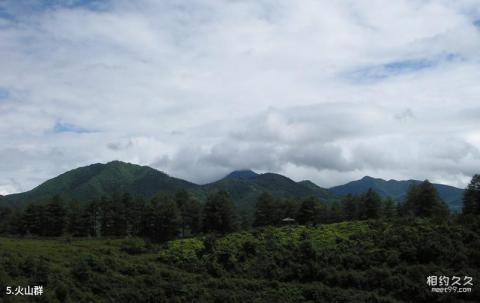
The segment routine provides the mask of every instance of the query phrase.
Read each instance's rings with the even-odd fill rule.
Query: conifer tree
[[[256,227],[262,226],[273,225],[276,223],[277,216],[275,216],[276,203],[273,197],[270,193],[264,192],[258,197],[255,210],[255,216],[253,225]]]
[[[467,214],[478,215],[480,214],[480,175],[477,174],[473,176],[471,181],[467,187],[464,192],[463,201],[463,214]]]
[[[320,203],[317,198],[313,197],[308,197],[303,200],[297,214],[297,219],[298,223],[306,225],[313,224],[317,223],[318,215],[318,204]]]
[[[357,202],[356,198],[352,194],[348,194],[343,200],[342,202],[343,206],[343,210],[345,217],[346,220],[353,220],[357,219]]]
[[[383,201],[383,216],[387,218],[391,218],[396,216],[397,212],[396,207],[396,205],[392,198],[388,197]]]
[[[43,229],[44,231],[44,235],[49,236],[58,236],[62,235],[65,229],[66,225],[66,217],[67,213],[65,205],[61,197],[56,195],[46,204],[45,209],[46,216],[45,217],[45,221],[42,223],[45,225]]]
[[[237,219],[234,205],[226,191],[222,190],[214,194],[209,195],[205,204],[203,212],[203,229],[205,232],[209,232],[226,233],[231,232],[237,229]]]
[[[170,240],[178,236],[180,225],[180,214],[175,201],[171,196],[163,194],[159,194],[152,199],[146,210],[148,212],[145,218],[145,233],[152,241],[161,242]]]
[[[367,192],[363,197],[363,205],[365,209],[365,217],[368,219],[376,219],[380,217],[381,213],[381,199],[379,195],[372,189],[370,188]]]
[[[200,219],[201,207],[198,201],[194,199],[190,196],[189,192],[184,189],[178,190],[175,195],[175,199],[178,208],[180,212],[181,230],[182,237],[184,237],[187,233],[191,234],[195,234],[199,232],[200,226]]]
[[[75,237],[80,237],[88,235],[88,231],[85,227],[82,221],[83,217],[83,209],[78,201],[74,200],[69,203],[67,210],[67,217],[66,232],[70,234]]]

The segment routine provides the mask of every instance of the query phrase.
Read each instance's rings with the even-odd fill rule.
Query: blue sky
[[[77,134],[88,133],[93,132],[95,131],[91,130],[77,126],[72,124],[59,121],[60,122],[56,122],[52,130],[56,133],[69,133],[69,132]]]
[[[117,159],[154,167],[179,177],[199,183],[210,182],[236,169],[250,168],[259,172],[271,171],[287,175],[297,180],[309,179],[322,186],[332,186],[368,175],[390,179],[430,179],[435,182],[464,186],[480,166],[480,88],[477,83],[480,76],[480,0],[420,1],[392,0],[386,6],[384,1],[288,1],[284,0],[230,1],[194,0],[186,2],[146,0],[86,1],[7,1],[0,2],[0,160],[0,194],[27,190],[52,177],[78,166]]]

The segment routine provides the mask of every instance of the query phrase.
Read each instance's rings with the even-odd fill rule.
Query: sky
[[[203,184],[213,181],[236,169],[251,169],[257,172],[277,172],[298,181],[308,179],[324,187],[342,184],[367,175],[387,179],[418,179],[464,187],[475,173],[480,172],[480,0],[443,1],[372,1],[195,0],[183,1],[131,0],[100,1],[90,0],[0,0],[0,195],[29,190],[46,180],[73,168],[94,163],[120,160],[153,167],[176,177]]]

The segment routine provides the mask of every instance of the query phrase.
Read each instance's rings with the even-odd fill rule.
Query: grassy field
[[[457,301],[476,301],[478,297],[478,291],[465,295],[436,295],[429,292],[424,280],[426,275],[439,273],[478,276],[479,257],[477,247],[480,242],[476,227],[466,228],[453,223],[435,223],[419,220],[407,224],[363,221],[332,224],[313,227],[298,226],[260,229],[250,232],[241,232],[219,237],[208,235],[195,238],[177,240],[161,245],[152,245],[140,239],[36,239],[0,238],[0,282],[2,289],[1,302],[147,302],[385,302],[414,302]],[[35,297],[5,295],[5,287],[27,286],[42,285],[45,291],[44,295]]]

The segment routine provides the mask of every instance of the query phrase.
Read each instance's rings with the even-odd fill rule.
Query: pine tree
[[[255,210],[255,217],[254,221],[253,226],[257,227],[262,226],[272,225],[276,224],[277,216],[274,215],[276,208],[276,203],[273,197],[270,193],[264,192],[258,197]]]
[[[144,218],[146,219],[145,226],[146,228],[145,233],[152,241],[159,242],[171,240],[177,236],[180,228],[180,214],[175,201],[172,197],[164,194],[159,194],[152,199],[146,210],[150,213]]]
[[[343,210],[345,217],[346,220],[353,220],[357,219],[357,199],[353,195],[349,194],[342,200],[343,208]]]
[[[142,224],[142,217],[145,207],[145,201],[142,197],[138,197],[133,200],[130,206],[128,206],[126,221],[127,221],[127,234],[133,236],[137,236],[141,234]]]
[[[23,220],[23,214],[21,210],[17,209],[13,209],[11,214],[10,221],[8,225],[7,233],[10,234],[18,234],[23,235],[26,233],[25,226]]]
[[[411,185],[407,194],[406,200],[401,207],[401,215],[406,216],[431,217],[445,217],[449,215],[449,211],[447,205],[440,199],[437,191],[433,185],[427,180],[426,180],[419,184],[413,184]]]
[[[328,208],[328,215],[327,222],[330,223],[340,222],[344,220],[344,214],[342,206],[337,202],[335,201],[336,202],[332,202]]]
[[[123,237],[127,235],[127,231],[128,227],[127,222],[127,216],[128,208],[131,203],[131,195],[128,193],[126,193],[121,196],[114,194],[112,197],[114,217],[113,220],[113,234],[118,237]]]
[[[463,214],[468,215],[466,214],[479,215],[480,213],[480,175],[477,174],[473,176],[471,181],[467,187],[464,192],[463,201]]]
[[[4,234],[8,232],[11,221],[12,214],[13,212],[11,208],[3,207],[1,207],[0,210],[0,234]]]
[[[100,208],[100,224],[101,236],[111,236],[115,235],[114,227],[115,225],[115,208],[113,204],[114,203],[112,199],[108,199],[105,195],[101,197]]]
[[[74,200],[69,203],[67,210],[67,221],[66,232],[70,234],[75,237],[80,237],[87,236],[88,232],[85,228],[82,223],[83,209],[78,201]]]
[[[416,215],[417,213],[417,201],[419,201],[419,193],[420,189],[418,185],[416,183],[412,183],[408,189],[405,201],[401,205],[399,209],[400,215],[403,216],[411,217]]]
[[[26,208],[22,215],[21,224],[21,228],[22,234],[29,234],[41,236],[45,235],[45,226],[46,228],[45,219],[45,207],[42,205],[31,203]]]
[[[392,198],[388,197],[383,201],[383,216],[387,218],[391,218],[396,216],[397,212],[396,207],[396,205]]]
[[[427,179],[420,184],[418,193],[417,198],[416,210],[415,215],[421,217],[432,217],[435,213],[437,207],[440,202],[440,199],[436,190],[431,183]]]
[[[100,205],[100,201],[92,200],[87,204],[83,210],[82,215],[82,223],[86,231],[87,236],[95,237],[99,237],[101,234],[101,213],[102,211]]]
[[[318,204],[320,203],[317,198],[313,197],[308,197],[303,200],[297,214],[297,219],[298,223],[306,225],[313,224],[317,223],[318,217]]]
[[[189,234],[193,235],[199,233],[201,230],[201,210],[202,208],[200,203],[196,199],[190,198],[183,212],[183,219],[187,228],[188,228],[189,232]]]
[[[379,195],[372,189],[370,188],[367,192],[363,197],[363,204],[365,208],[365,215],[367,219],[376,219],[380,217],[381,213],[381,199]]]
[[[237,219],[234,205],[226,191],[222,190],[214,194],[209,195],[205,204],[203,212],[204,215],[203,220],[203,229],[205,232],[209,232],[226,233],[234,231],[237,229]]]
[[[181,233],[183,238],[187,233],[191,234],[195,234],[199,232],[200,226],[200,219],[201,207],[198,201],[192,198],[186,190],[183,189],[176,192],[175,196],[175,200],[179,209],[180,213],[181,225]]]
[[[64,202],[60,196],[56,195],[47,203],[45,208],[46,216],[44,231],[46,236],[58,236],[62,235],[66,226],[66,217],[67,213]]]

